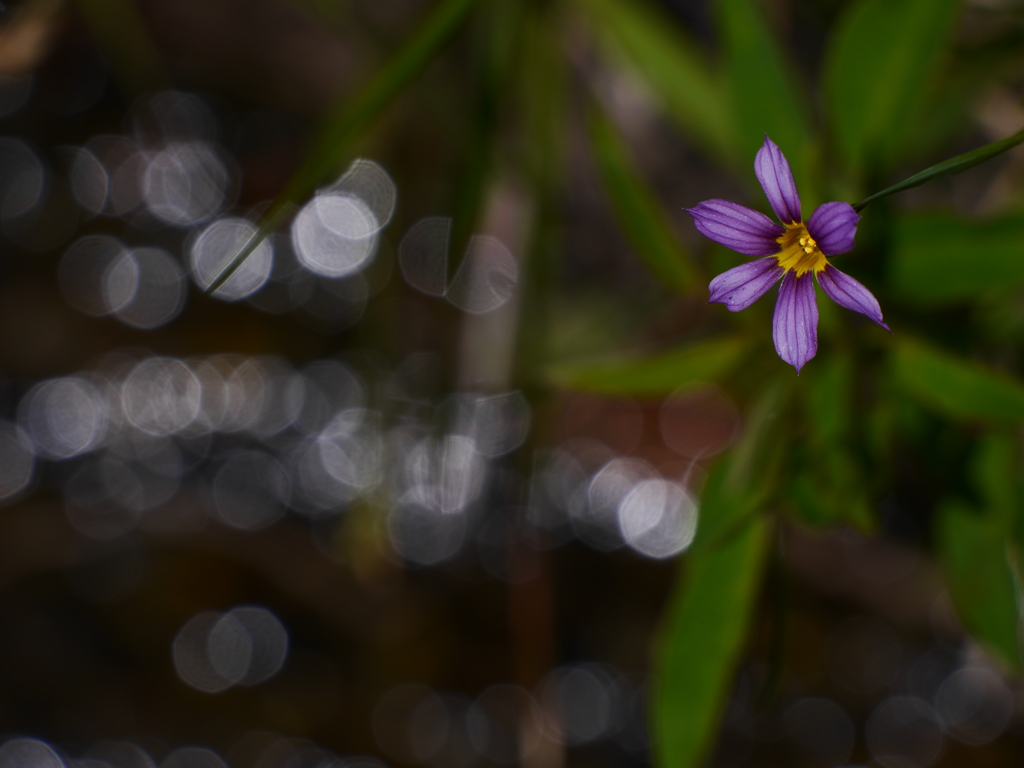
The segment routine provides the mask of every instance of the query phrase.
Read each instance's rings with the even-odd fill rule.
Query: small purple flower
[[[811,272],[815,275],[822,290],[839,305],[865,315],[887,330],[877,299],[862,284],[831,266],[827,258],[853,250],[859,216],[848,203],[831,202],[820,205],[805,224],[802,219],[800,199],[789,164],[780,149],[767,137],[755,160],[755,173],[781,225],[759,212],[726,200],[708,200],[688,210],[698,230],[707,237],[742,254],[763,257],[734,268],[716,277],[710,284],[710,302],[724,303],[729,311],[739,311],[750,306],[782,278],[773,321],[773,335],[776,349],[780,357],[799,371],[816,353],[818,312]]]

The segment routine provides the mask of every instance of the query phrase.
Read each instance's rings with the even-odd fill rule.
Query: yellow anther
[[[805,254],[810,254],[816,249],[816,242],[807,233],[799,238],[798,242]]]
[[[818,248],[816,242],[806,229],[806,225],[800,222],[785,225],[787,231],[776,240],[782,249],[776,256],[780,266],[787,270],[794,270],[799,277],[809,271],[819,272],[824,269],[828,262],[826,258]]]

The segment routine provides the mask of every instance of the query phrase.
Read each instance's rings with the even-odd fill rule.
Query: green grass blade
[[[1001,154],[1024,142],[1024,128],[1009,137],[983,146],[937,164],[914,175],[905,180],[871,195],[852,206],[858,212],[875,200],[922,185],[931,181],[961,173]]]
[[[701,284],[691,258],[682,248],[654,195],[631,162],[628,152],[609,118],[596,107],[590,113],[589,131],[595,162],[607,196],[620,226],[633,248],[654,275],[668,287],[680,292],[690,292]]]
[[[434,57],[454,34],[480,0],[443,0],[421,24],[398,52],[354,99],[338,104],[324,119],[312,147],[303,163],[260,221],[257,230],[220,274],[206,289],[206,293],[213,293],[228,280],[265,237],[274,231],[286,217],[292,205],[306,197],[331,174],[335,172],[353,144],[372,122]]]

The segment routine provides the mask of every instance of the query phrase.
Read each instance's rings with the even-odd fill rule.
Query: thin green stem
[[[482,0],[444,0],[420,25],[399,51],[360,93],[353,100],[340,103],[325,117],[311,150],[303,163],[262,218],[256,231],[242,246],[222,272],[206,287],[206,293],[214,293],[233,275],[260,243],[283,222],[294,204],[308,196],[330,174],[335,171],[355,142],[374,120],[433,58],[460,27],[470,12]]]
[[[1024,142],[1024,128],[1010,137],[988,144],[935,165],[898,183],[868,197],[853,205],[855,211],[860,212],[870,203],[881,198],[919,186],[931,181],[950,176],[967,170],[1000,154]]]

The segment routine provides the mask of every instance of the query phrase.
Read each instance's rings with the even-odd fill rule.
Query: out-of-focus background
[[[73,0],[23,0],[2,6],[0,41],[0,768],[293,768],[650,766],[1016,766],[1024,759],[1024,690],[1019,679],[1020,422],[1024,419],[1024,155],[1015,150],[973,170],[867,207],[854,251],[836,261],[878,295],[893,336],[823,301],[821,349],[798,377],[774,355],[769,296],[739,316],[706,304],[708,279],[744,259],[699,237],[683,208],[717,197],[768,210],[751,168],[766,131],[792,161],[807,215],[824,200],[855,200],[936,162],[1024,127],[1024,4],[1013,0]]]

